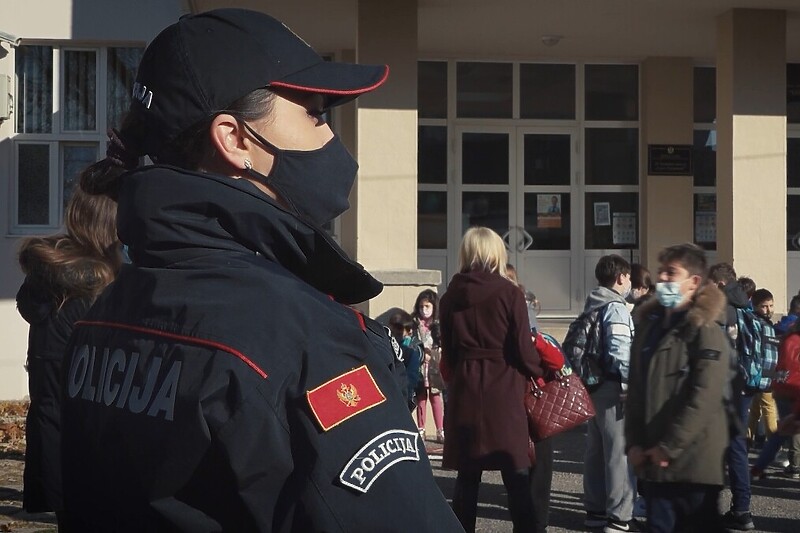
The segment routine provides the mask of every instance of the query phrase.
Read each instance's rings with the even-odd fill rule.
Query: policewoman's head
[[[222,9],[184,17],[161,32],[147,47],[137,73],[130,112],[118,134],[112,135],[105,167],[134,168],[139,156],[148,155],[156,163],[247,179],[298,214],[320,224],[333,219],[348,207],[347,198],[357,171],[356,163],[322,118],[325,111],[380,86],[387,79],[388,67],[327,62],[283,23],[263,13],[240,9]],[[115,179],[105,186],[113,196]]]

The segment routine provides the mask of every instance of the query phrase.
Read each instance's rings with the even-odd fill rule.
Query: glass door
[[[521,282],[537,296],[542,308],[541,317],[559,317],[574,316],[582,310],[585,293],[580,274],[583,255],[579,250],[579,232],[575,229],[581,227],[582,199],[577,189],[576,136],[573,129],[551,128],[516,128],[516,149],[517,171],[514,187],[517,239],[511,242],[509,254],[518,271]]]
[[[541,303],[543,317],[575,316],[582,309],[585,292],[582,285],[578,233],[574,230],[581,227],[582,199],[576,190],[576,142],[574,130],[509,127],[459,127],[456,131],[456,179],[449,251],[451,265],[457,264],[457,250],[464,232],[471,226],[486,226],[500,234],[506,243],[510,263],[516,267],[521,283],[534,292]]]
[[[515,230],[517,213],[511,176],[516,174],[516,162],[512,155],[514,147],[514,128],[495,127],[465,128],[456,129],[457,140],[456,167],[457,180],[454,197],[455,207],[452,211],[456,218],[451,226],[454,230],[449,241],[452,264],[457,264],[457,253],[464,231],[473,226],[483,226],[491,228],[506,240],[519,238]]]

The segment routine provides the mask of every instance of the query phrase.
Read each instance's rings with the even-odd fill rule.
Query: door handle
[[[519,231],[521,231],[523,238],[522,242],[518,244],[518,251],[523,252],[527,250],[533,243],[534,239],[522,226],[518,227]]]
[[[511,247],[509,242],[508,239],[511,229],[510,227],[509,230],[504,233],[501,237],[504,243],[506,250],[510,250]]]

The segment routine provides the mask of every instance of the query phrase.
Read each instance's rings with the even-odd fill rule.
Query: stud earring
[[[253,168],[252,163],[249,159],[244,159],[244,166],[246,170],[250,170]]]

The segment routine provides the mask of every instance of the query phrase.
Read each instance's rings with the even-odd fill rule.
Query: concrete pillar
[[[691,145],[693,138],[693,64],[691,58],[652,57],[644,60],[641,66],[642,123],[642,142],[645,179],[640,183],[641,227],[641,237],[640,241],[642,262],[654,275],[658,267],[657,256],[660,250],[669,245],[693,241],[693,176],[655,176],[647,174],[647,146],[652,144]]]
[[[717,22],[717,243],[719,261],[731,262],[739,275],[752,276],[758,287],[768,288],[775,297],[775,312],[784,312],[786,308],[787,271],[786,228],[786,17],[785,11],[769,10],[734,9],[721,15]]]
[[[396,306],[411,312],[416,295],[424,288],[434,288],[440,281],[439,271],[417,271],[417,2],[413,0],[390,0],[379,2],[358,0],[358,32],[356,58],[359,63],[388,64],[391,71],[387,83],[376,91],[359,98],[354,109],[355,122],[351,125],[346,118],[343,127],[352,128],[353,141],[360,167],[357,183],[351,196],[351,210],[342,220],[342,240],[346,250],[387,286],[380,296],[359,306],[371,316],[377,316]]]

